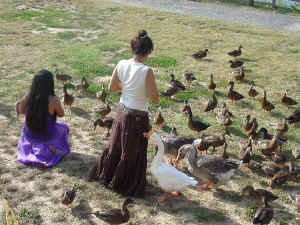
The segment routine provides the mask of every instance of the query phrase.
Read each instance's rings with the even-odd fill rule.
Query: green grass
[[[145,65],[146,64],[153,67],[162,67],[166,68],[171,67],[176,65],[176,59],[172,57],[168,56],[160,56],[158,57],[150,57],[145,61]]]
[[[226,220],[225,219],[225,217],[221,212],[213,211],[210,210],[205,208],[200,208],[198,209],[193,209],[192,212],[195,218],[198,222],[203,222],[214,221],[218,222]]]
[[[77,34],[71,31],[67,31],[65,32],[61,32],[57,33],[58,38],[66,40],[72,39],[77,37]]]

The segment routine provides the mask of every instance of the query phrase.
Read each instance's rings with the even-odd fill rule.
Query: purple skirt
[[[52,167],[58,163],[61,158],[70,152],[70,148],[68,142],[68,136],[69,130],[67,124],[63,122],[53,122],[48,121],[47,126],[46,132],[42,135],[38,134],[34,134],[27,129],[25,124],[24,124],[18,144],[18,156],[17,158],[18,162],[35,166]]]

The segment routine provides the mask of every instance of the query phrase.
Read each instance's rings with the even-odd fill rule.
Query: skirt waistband
[[[148,116],[148,112],[140,110],[132,109],[125,106],[124,104],[120,103],[119,104],[121,109],[125,112],[139,116]]]

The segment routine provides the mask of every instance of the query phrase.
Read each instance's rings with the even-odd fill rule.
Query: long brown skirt
[[[146,183],[147,153],[148,140],[142,135],[149,130],[149,120],[148,115],[137,115],[133,113],[124,112],[118,105],[117,116],[112,126],[111,136],[107,147],[100,155],[95,166],[92,167],[89,172],[89,179],[94,179],[99,181],[103,185],[117,192],[126,196],[137,196],[143,193]]]

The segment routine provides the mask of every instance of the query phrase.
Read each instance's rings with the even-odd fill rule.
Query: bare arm
[[[110,92],[121,92],[122,90],[122,84],[118,77],[118,75],[117,68],[115,68],[113,72],[112,77],[110,81],[109,86],[108,88]]]
[[[53,99],[55,107],[55,111],[57,115],[57,116],[62,117],[64,116],[64,111],[63,109],[60,101],[59,98],[56,97]]]
[[[16,112],[19,114],[23,114],[25,113],[25,109],[26,99],[28,94],[25,94],[18,102],[17,100],[16,107]]]
[[[152,69],[149,69],[147,73],[146,79],[146,83],[147,95],[153,103],[158,103],[159,101],[159,95],[158,93],[156,84],[154,75]]]

